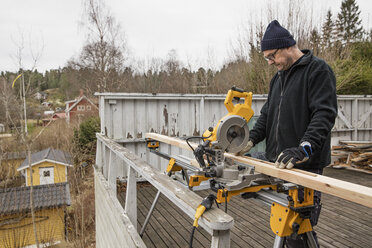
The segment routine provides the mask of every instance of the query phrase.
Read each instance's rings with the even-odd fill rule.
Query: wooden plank
[[[274,167],[273,163],[247,157],[236,156],[225,152],[225,157],[250,165],[254,166],[256,172],[264,173],[264,174],[275,177],[297,184],[317,190],[326,193],[370,207],[372,207],[372,188],[363,186],[316,174],[296,169],[286,170],[288,169],[281,169]],[[165,143],[185,149],[190,149],[186,142],[177,138],[170,137],[154,133],[146,133],[145,137],[160,141]],[[197,143],[192,145],[196,147]]]
[[[129,168],[128,173],[128,178],[127,189],[125,205],[125,211],[137,231],[137,193],[136,176],[135,171],[133,168]]]
[[[339,143],[342,144],[348,145],[348,144],[363,145],[368,145],[368,144],[372,145],[372,142],[370,141],[344,141],[340,140]]]

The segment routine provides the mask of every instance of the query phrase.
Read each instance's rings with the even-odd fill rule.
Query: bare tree
[[[120,87],[120,79],[119,75],[123,72],[124,64],[128,50],[122,29],[103,2],[99,0],[85,0],[85,15],[86,20],[84,22],[88,32],[86,42],[78,58],[69,62],[69,64],[81,70],[86,69],[95,76],[83,81],[85,81],[85,87],[88,93],[91,94],[95,91],[112,91]]]
[[[27,136],[28,131],[27,128],[27,115],[26,96],[30,90],[32,78],[32,72],[35,71],[38,62],[42,55],[44,47],[43,41],[41,47],[35,48],[32,44],[31,37],[29,43],[29,47],[31,62],[30,69],[26,69],[26,66],[24,62],[25,53],[24,55],[25,43],[24,36],[22,31],[19,31],[20,38],[19,41],[12,39],[16,47],[16,53],[12,57],[14,61],[18,68],[18,72],[21,76],[19,80],[20,84],[19,90],[20,100],[24,102],[20,113],[24,112],[23,113],[23,118],[21,113],[21,119],[24,119],[24,131]],[[25,82],[25,70],[31,71],[27,81]],[[21,130],[23,130],[23,126],[21,126]]]
[[[28,80],[25,85],[24,76],[24,71],[25,67],[24,62],[24,40],[23,33],[20,33],[21,38],[19,42],[12,41],[15,43],[17,49],[15,54],[13,58],[18,66],[18,71],[21,75],[20,100],[23,101],[23,105],[19,104],[21,112],[20,117],[21,123],[23,122],[25,126],[24,130],[21,124],[21,130],[18,130],[17,125],[11,115],[9,114],[11,110],[10,111],[9,99],[11,98],[2,97],[4,103],[7,102],[5,106],[5,112],[8,113],[7,117],[9,122],[14,126],[20,140],[20,142],[26,146],[28,163],[28,167],[30,171],[30,205],[33,227],[34,234],[36,246],[39,247],[39,241],[36,227],[35,216],[35,212],[33,200],[33,178],[31,164],[31,151],[32,143],[37,139],[40,134],[44,130],[43,128],[36,137],[32,137],[28,135],[27,124],[26,100],[26,96],[30,88],[31,82],[31,74]],[[30,40],[30,52],[32,60],[31,67],[30,71],[33,72],[35,70],[37,63],[40,58],[42,53],[42,49],[38,49],[36,53],[34,49],[33,49]],[[2,95],[7,94],[7,87],[3,87],[3,91]],[[23,115],[21,114],[23,111]]]

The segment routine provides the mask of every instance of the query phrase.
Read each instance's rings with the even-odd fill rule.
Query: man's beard
[[[285,62],[278,64],[275,63],[274,65],[277,67],[279,66],[277,65],[282,65],[282,68],[279,70],[283,71],[288,70],[294,63],[294,61],[292,57],[288,57]]]

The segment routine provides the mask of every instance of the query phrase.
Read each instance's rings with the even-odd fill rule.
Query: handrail
[[[135,173],[139,174],[150,183],[166,197],[182,210],[187,215],[193,220],[196,209],[203,198],[170,178],[165,174],[155,169],[129,150],[103,135],[97,133],[97,165],[102,171],[111,186],[112,190],[116,189],[116,175],[115,171],[118,167],[126,165],[128,172],[128,177],[125,212],[127,213],[132,224],[136,226],[137,220],[137,210],[136,201],[132,198],[137,197],[136,191]],[[232,217],[219,209],[214,208],[204,214],[199,221],[199,225],[212,235],[212,247],[230,247],[230,229],[233,227],[234,221]],[[104,158],[100,155],[106,156],[109,149],[109,158]]]

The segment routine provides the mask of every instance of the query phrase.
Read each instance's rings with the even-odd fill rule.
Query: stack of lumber
[[[333,167],[350,167],[370,171],[372,172],[372,141],[339,141],[339,145],[336,146],[332,146],[332,155],[334,160]]]

